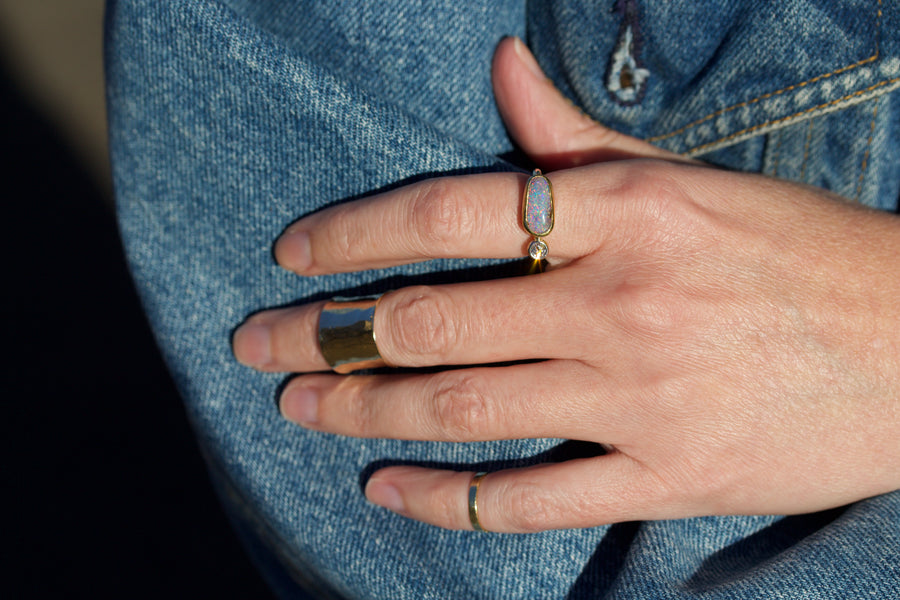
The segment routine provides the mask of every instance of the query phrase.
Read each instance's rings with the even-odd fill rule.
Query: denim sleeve
[[[900,68],[898,7],[892,2],[625,2],[423,1],[335,2],[250,0],[110,0],[107,15],[107,71],[112,154],[119,219],[128,260],[147,313],[226,506],[269,581],[283,597],[350,598],[804,598],[890,597],[900,589],[900,493],[889,494],[828,512],[801,516],[710,517],[520,535],[491,535],[442,530],[397,516],[365,502],[360,482],[381,464],[413,463],[488,470],[582,455],[595,449],[555,439],[461,444],[349,439],[300,429],[279,417],[274,398],[283,378],[237,365],[230,351],[230,331],[247,315],[267,307],[431,282],[500,276],[508,266],[484,261],[444,260],[392,269],[314,278],[298,278],[273,264],[271,242],[297,217],[325,206],[435,175],[518,168],[507,160],[513,150],[492,99],[489,68],[494,47],[504,35],[526,36],[542,65],[563,92],[602,123],[726,167],[760,172],[819,185],[878,208],[896,210],[900,178]]]

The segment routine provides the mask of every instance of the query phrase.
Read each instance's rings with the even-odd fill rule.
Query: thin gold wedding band
[[[319,319],[318,337],[321,353],[334,372],[345,374],[362,369],[378,368],[386,365],[378,350],[375,338],[374,325],[375,313],[380,295],[354,298],[335,298],[325,304]]]
[[[488,532],[480,525],[478,514],[478,507],[477,498],[478,490],[482,480],[487,476],[488,472],[477,472],[472,478],[468,490],[468,506],[470,523],[475,531],[482,532]]]

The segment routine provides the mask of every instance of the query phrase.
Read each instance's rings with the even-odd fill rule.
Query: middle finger
[[[582,349],[592,347],[590,340],[578,338],[613,329],[595,321],[604,317],[584,307],[584,290],[577,286],[578,277],[565,276],[564,269],[536,276],[451,285],[410,287],[385,294],[379,301],[374,322],[374,331],[380,356],[390,365],[400,367],[478,364],[517,360],[560,358],[581,360],[588,359]],[[235,332],[234,351],[239,361],[260,370],[304,372],[323,370],[329,368],[318,347],[318,322],[323,303],[268,311],[253,316]],[[590,315],[590,327],[581,326]]]

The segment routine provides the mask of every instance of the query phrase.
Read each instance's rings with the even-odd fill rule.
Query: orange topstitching
[[[824,79],[846,72],[877,60],[880,54],[879,36],[882,13],[882,0],[878,0],[875,34],[875,49],[874,54],[857,62],[817,76],[810,79],[757,97],[713,112],[674,131],[649,138],[645,141],[656,142],[671,138],[714,118],[731,111],[749,106],[759,102],[812,84]],[[701,148],[733,138],[736,134],[699,147]],[[690,151],[698,150],[695,148]],[[761,125],[755,128],[765,126]]]
[[[867,88],[860,90],[846,96],[815,106],[785,117],[763,123],[741,130],[730,135],[719,139],[696,147],[689,150],[690,153],[695,153],[706,148],[735,138],[768,126],[781,123],[812,112],[838,104],[847,100],[867,93],[875,89],[900,81],[900,77],[884,80]]]

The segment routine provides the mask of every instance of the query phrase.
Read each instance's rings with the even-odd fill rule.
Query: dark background
[[[124,262],[113,211],[105,158],[98,22],[82,28],[66,27],[68,38],[62,40],[41,29],[53,9],[65,10],[62,2],[5,0],[0,1],[0,129],[2,133],[3,247],[2,299],[4,356],[2,395],[3,496],[13,500],[2,513],[4,598],[88,597],[95,598],[188,597],[267,598],[272,596],[240,546],[217,502],[177,393],[165,369],[139,305]],[[72,89],[72,96],[35,84],[35,53],[47,51],[47,44],[57,44],[55,59],[44,62],[60,75],[47,74],[45,82],[81,81],[101,89]],[[102,12],[102,0],[71,2],[85,18],[98,19]],[[90,67],[71,62],[69,53],[88,56]],[[19,35],[30,31],[36,46]],[[85,110],[69,111],[80,102]]]

